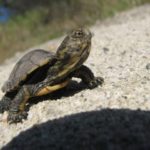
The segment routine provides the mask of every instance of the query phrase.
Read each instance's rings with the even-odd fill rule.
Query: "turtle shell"
[[[2,91],[4,92],[8,92],[13,90],[17,88],[21,82],[26,80],[29,75],[34,71],[43,66],[44,66],[49,63],[49,64],[53,61],[55,57],[55,53],[54,53],[47,51],[39,49],[30,52],[24,55],[17,63],[14,67],[8,79],[4,84],[2,87]]]

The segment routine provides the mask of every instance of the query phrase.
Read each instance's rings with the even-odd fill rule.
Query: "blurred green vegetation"
[[[112,16],[121,11],[140,5],[150,2],[150,0],[91,0],[41,0],[34,0],[30,1],[24,0],[9,0],[9,4],[7,4],[10,8],[14,10],[14,14],[15,14],[9,22],[4,24],[0,24],[0,54],[1,52],[0,61],[1,62],[6,58],[16,53],[16,51],[20,51],[41,43],[47,40],[60,36],[64,32],[73,28],[77,26],[88,26],[94,23],[98,19],[104,19]],[[0,4],[3,2],[0,0]]]

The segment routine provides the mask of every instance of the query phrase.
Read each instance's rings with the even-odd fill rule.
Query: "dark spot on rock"
[[[94,63],[90,63],[91,66],[95,66],[95,64]]]
[[[124,95],[125,96],[121,96],[125,99],[129,98],[128,97]]]
[[[133,68],[128,69],[132,72],[136,70]]]
[[[121,65],[119,65],[119,68],[125,68]]]
[[[113,66],[109,66],[108,69],[113,69],[114,67]]]
[[[150,63],[149,63],[146,65],[146,69],[149,70],[150,70]]]
[[[87,98],[84,98],[84,101],[87,101]]]
[[[106,53],[110,50],[106,47],[103,48],[104,53]]]
[[[82,94],[79,96],[83,98],[85,96]]]
[[[141,84],[146,84],[146,81],[142,81]]]
[[[150,78],[146,76],[144,76],[144,78],[146,81],[150,81]]]
[[[126,53],[126,51],[124,51],[120,53],[122,54],[120,55],[125,55]]]

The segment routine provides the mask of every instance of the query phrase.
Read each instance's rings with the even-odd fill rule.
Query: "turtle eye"
[[[84,37],[83,36],[83,32],[81,31],[75,31],[73,35],[73,37],[78,38]]]
[[[79,37],[83,36],[83,32],[79,31],[77,31],[76,34],[77,37]]]

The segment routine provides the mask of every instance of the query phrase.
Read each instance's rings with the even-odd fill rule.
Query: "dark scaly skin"
[[[13,101],[11,105],[9,114],[8,119],[10,123],[20,122],[22,119],[26,119],[27,118],[27,114],[24,110],[24,105],[23,108],[20,108],[20,107],[26,100],[25,96],[26,97],[28,94],[31,97],[37,96],[38,91],[44,87],[43,85],[42,88],[39,83],[35,85],[25,86],[23,86]],[[75,71],[71,74],[71,77],[81,78],[81,79],[85,85],[86,84],[88,88],[92,89],[98,86],[98,85],[102,85],[104,81],[102,77],[94,77],[94,76],[91,70],[87,67],[83,65],[77,70]],[[38,87],[40,86],[40,88]]]
[[[3,113],[4,111],[8,111],[11,104],[11,100],[15,97],[16,93],[16,91],[11,91],[13,92],[9,92],[5,94],[0,102],[0,113]]]
[[[0,113],[3,113],[4,111],[8,111],[11,103],[11,98],[6,96],[3,96],[2,100],[0,102]]]
[[[25,84],[19,89],[17,94],[16,94],[9,107],[9,112],[8,121],[11,123],[21,122],[23,120],[21,119],[26,119],[27,115],[25,111],[25,105],[29,98],[36,96],[47,94],[47,88],[48,88],[54,92],[53,87],[57,86],[56,87],[55,90],[62,88],[67,85],[67,83],[72,77],[81,78],[81,79],[90,89],[94,88],[103,83],[103,78],[99,77],[95,77],[91,70],[87,67],[83,65],[84,61],[88,58],[90,52],[91,42],[91,32],[87,30],[83,29],[77,29],[70,33],[64,40],[58,49],[56,55],[57,60],[55,64],[53,66],[49,67],[48,72],[46,78],[42,81],[35,84]]]

